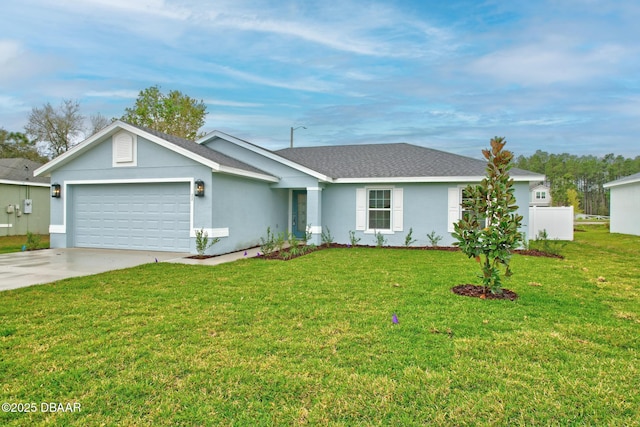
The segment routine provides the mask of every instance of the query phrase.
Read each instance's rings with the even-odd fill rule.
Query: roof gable
[[[277,178],[259,169],[191,141],[151,129],[119,121],[112,124],[35,171],[37,175],[45,175],[71,161],[95,145],[100,143],[122,130],[128,131],[204,165],[209,167],[215,172],[225,173],[263,180],[271,182],[278,182]]]

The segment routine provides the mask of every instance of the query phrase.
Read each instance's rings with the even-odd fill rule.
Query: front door
[[[292,233],[298,238],[302,239],[305,237],[307,224],[307,197],[306,190],[292,190]]]

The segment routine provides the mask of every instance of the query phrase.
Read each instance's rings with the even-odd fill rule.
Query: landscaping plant
[[[432,232],[427,234],[427,238],[429,241],[431,246],[433,247],[437,247],[439,242],[441,241],[443,237],[439,235],[436,234],[435,230],[432,230]]]
[[[349,237],[350,245],[351,247],[355,247],[359,242],[362,239],[360,238],[355,236],[355,231],[351,230],[349,232]]]
[[[29,251],[38,249],[40,245],[41,241],[41,236],[30,232],[27,232],[27,239],[25,247]]]
[[[214,245],[220,241],[220,238],[216,237],[216,238],[209,239],[207,232],[202,229],[198,230],[195,230],[196,240],[196,249],[199,256],[203,256],[206,250]]]
[[[463,216],[454,226],[455,232],[451,234],[458,241],[453,244],[459,246],[462,252],[470,258],[474,258],[481,265],[482,273],[481,277],[485,296],[488,290],[494,293],[500,293],[502,286],[500,265],[504,267],[504,274],[507,278],[511,273],[509,266],[512,251],[522,243],[522,236],[519,230],[523,217],[516,213],[518,207],[515,203],[513,181],[508,174],[512,166],[513,153],[503,149],[506,143],[504,137],[494,137],[490,142],[491,148],[482,150],[483,156],[487,159],[486,176],[479,185],[468,185],[464,190],[462,204]]]
[[[326,234],[323,230],[321,233],[321,238],[322,244],[326,246],[330,246],[334,242],[334,238],[331,234],[330,230],[328,226],[326,226]]]
[[[405,237],[405,241],[404,243],[405,247],[408,247],[417,241],[414,239],[412,239],[412,232],[413,232],[412,228],[410,228],[408,233]]]

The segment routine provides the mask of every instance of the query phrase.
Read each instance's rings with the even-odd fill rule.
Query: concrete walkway
[[[0,291],[14,289],[39,284],[49,283],[71,277],[85,276],[104,272],[132,267],[148,263],[159,262],[181,263],[195,265],[215,265],[257,255],[259,248],[255,248],[201,260],[187,258],[191,254],[183,253],[121,250],[74,248],[52,249],[4,254],[0,254]]]

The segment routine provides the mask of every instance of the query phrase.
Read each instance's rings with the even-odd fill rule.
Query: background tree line
[[[552,205],[557,206],[567,206],[572,205],[582,213],[594,215],[609,215],[609,193],[603,188],[603,184],[636,173],[640,172],[640,155],[633,158],[626,158],[620,155],[608,154],[603,157],[588,155],[577,156],[566,153],[560,154],[552,154],[539,150],[529,157],[519,156],[514,163],[516,167],[544,174],[551,186]]]
[[[49,102],[40,107],[34,107],[30,113],[23,132],[9,131],[0,126],[0,158],[15,158],[19,157],[44,162],[66,152],[76,144],[105,128],[118,118],[109,119],[99,113],[88,117],[83,115],[78,101],[67,99],[55,108]],[[132,124],[146,127],[190,140],[194,140],[203,135],[198,131],[205,124],[206,106],[202,100],[198,101],[176,90],[164,94],[157,85],[141,91],[133,106],[125,109],[124,113],[119,119]]]

